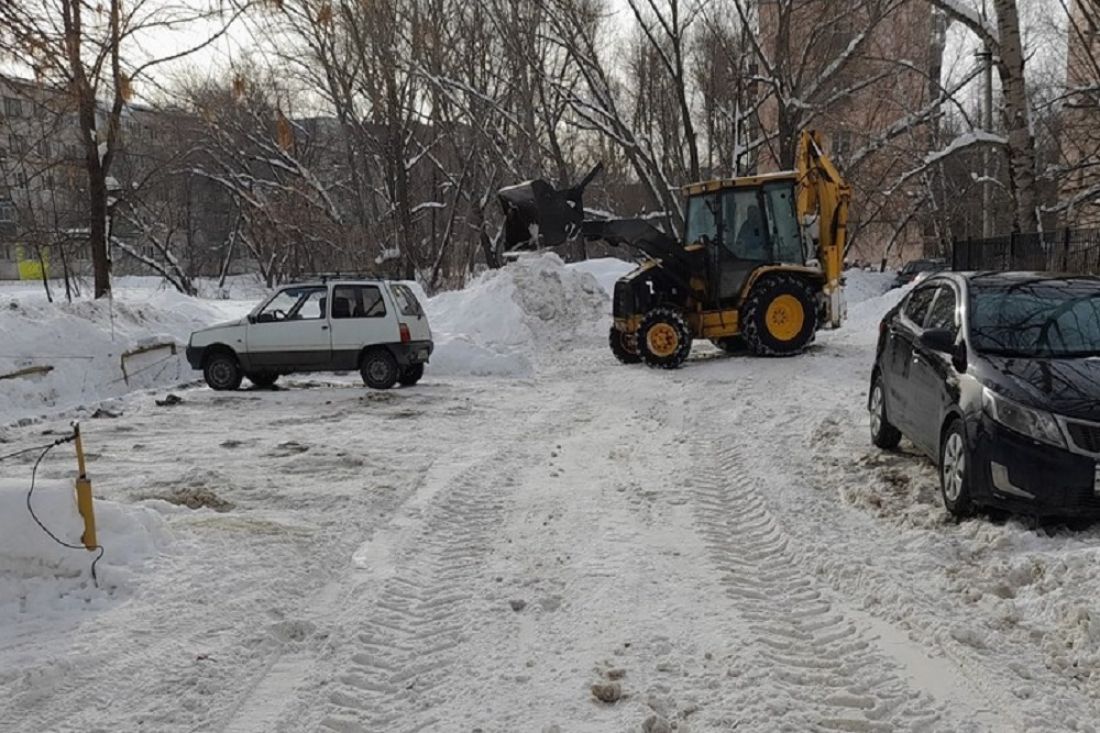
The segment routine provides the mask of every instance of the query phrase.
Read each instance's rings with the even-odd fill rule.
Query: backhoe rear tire
[[[742,333],[750,351],[758,356],[787,356],[799,353],[814,339],[817,325],[817,312],[814,289],[805,279],[787,274],[778,274],[765,277],[754,285],[741,311]]]
[[[687,358],[691,349],[693,336],[682,314],[673,308],[655,308],[646,314],[637,333],[638,351],[644,363],[653,368],[674,369],[680,367]]]
[[[637,338],[636,334],[629,334],[618,329],[612,326],[609,335],[609,342],[610,348],[614,356],[623,364],[636,364],[641,361],[641,357],[638,352],[636,342]]]

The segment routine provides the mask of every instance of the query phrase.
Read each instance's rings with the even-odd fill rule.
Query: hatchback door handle
[[[327,325],[323,325],[322,328],[322,330],[328,330],[329,326]]]

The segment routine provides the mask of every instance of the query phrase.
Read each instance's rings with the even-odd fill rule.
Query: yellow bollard
[[[76,493],[78,510],[83,518],[85,529],[82,539],[83,544],[89,550],[98,548],[92,496],[92,485],[86,474],[85,461],[79,423],[74,421],[74,435],[79,474],[76,480]]]

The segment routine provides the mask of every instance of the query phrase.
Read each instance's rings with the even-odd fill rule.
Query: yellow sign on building
[[[40,260],[36,254],[29,253],[29,248],[25,248],[21,245],[15,246],[15,258],[17,263],[19,276],[19,280],[40,280],[48,275],[48,262],[47,253],[43,252]]]

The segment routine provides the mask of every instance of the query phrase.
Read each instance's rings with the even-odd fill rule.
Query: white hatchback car
[[[414,385],[421,377],[434,347],[429,322],[413,291],[406,285],[391,281],[341,279],[284,286],[242,319],[193,332],[185,354],[192,368],[203,370],[206,383],[215,390],[236,390],[245,376],[257,386],[272,386],[282,373],[359,370],[366,385],[385,390],[397,384]]]

